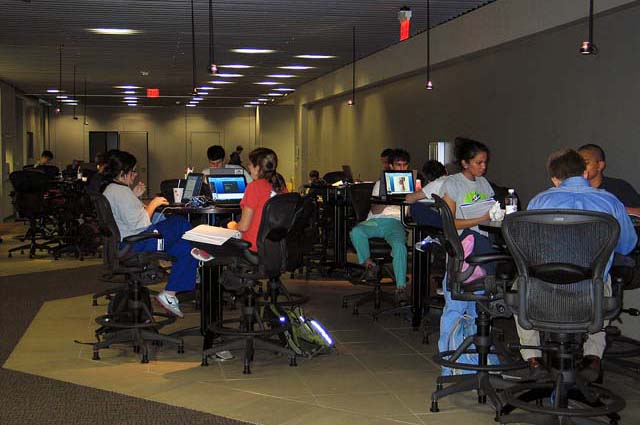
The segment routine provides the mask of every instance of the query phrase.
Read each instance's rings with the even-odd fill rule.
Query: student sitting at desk
[[[358,256],[358,262],[366,267],[362,279],[371,279],[376,277],[378,273],[378,267],[370,256],[369,238],[383,238],[392,248],[392,262],[396,284],[396,298],[398,303],[403,303],[407,301],[406,286],[407,254],[405,230],[401,222],[401,207],[396,205],[377,205],[373,203],[367,219],[354,227],[350,234],[352,242]],[[393,150],[390,160],[391,170],[409,170],[410,156],[408,152],[401,149]],[[372,196],[379,196],[381,182],[377,180],[372,191]]]
[[[277,165],[278,161],[276,153],[272,150],[267,148],[258,148],[249,153],[249,163],[248,167],[252,177],[253,181],[247,185],[243,198],[240,204],[242,211],[240,222],[230,222],[228,228],[242,232],[242,239],[251,243],[250,251],[257,252],[257,238],[262,216],[264,206],[269,199],[277,194],[288,192],[283,178],[277,172]]]
[[[552,153],[549,158],[547,167],[554,187],[538,194],[529,203],[528,210],[547,209],[574,209],[601,212],[609,214],[616,218],[620,225],[620,233],[615,252],[624,255],[632,251],[637,244],[637,235],[623,204],[612,194],[606,191],[591,187],[588,179],[589,175],[589,168],[582,156],[572,149],[565,149]],[[580,369],[584,378],[590,381],[597,379],[600,371],[600,363],[606,344],[604,331],[593,334],[589,334],[583,346],[583,359]],[[542,354],[540,350],[530,349],[522,349],[521,354],[528,363],[531,371],[534,376],[541,371]],[[540,345],[539,333],[534,330],[526,330],[521,328],[516,319],[516,323],[521,345],[536,346]],[[609,296],[611,292],[611,281],[608,274],[612,261],[610,259],[605,272],[605,296]]]
[[[156,230],[163,236],[164,250],[167,254],[175,257],[166,287],[156,298],[160,305],[170,313],[183,318],[176,292],[189,291],[194,290],[197,267],[197,261],[190,255],[191,247],[189,242],[182,239],[182,235],[191,228],[190,222],[179,216],[173,216],[152,224],[157,206],[169,204],[164,197],[155,197],[145,206],[139,198],[145,192],[145,185],[140,182],[132,189],[131,188],[137,176],[136,167],[137,160],[132,154],[122,151],[117,151],[110,154],[105,170],[105,177],[111,180],[103,192],[109,203],[120,234],[121,238],[145,232],[152,232]],[[133,245],[134,252],[158,251],[158,239],[146,239]]]
[[[447,178],[445,166],[438,161],[434,160],[429,160],[423,165],[422,172],[425,179],[425,184],[422,189],[406,196],[406,201],[415,203],[411,207],[411,215],[417,224],[441,228],[442,224],[441,218],[439,214],[428,206],[421,202],[415,202],[418,201],[432,199],[433,194],[441,196],[442,187]]]
[[[231,162],[225,165],[224,161],[226,153],[223,147],[219,145],[211,145],[207,150],[207,155],[209,163],[209,167],[202,170],[202,174],[207,175],[211,174],[210,169],[227,168],[242,169],[247,183],[252,182],[252,178],[250,173],[243,167],[239,164],[232,164]]]

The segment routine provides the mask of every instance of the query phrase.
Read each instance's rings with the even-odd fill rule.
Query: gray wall
[[[640,175],[636,170],[640,152],[637,142],[640,126],[635,107],[640,99],[640,58],[632,52],[640,51],[640,33],[636,30],[640,17],[640,7],[636,6],[599,17],[596,22],[596,42],[600,49],[600,55],[582,58],[577,50],[586,32],[586,23],[582,21],[563,28],[552,30],[458,60],[435,70],[432,76],[437,89],[431,92],[424,90],[424,75],[406,78],[358,93],[356,107],[345,106],[346,99],[338,98],[309,106],[304,141],[303,173],[312,168],[328,171],[348,162],[353,163],[354,173],[370,179],[377,175],[377,156],[383,147],[400,146],[409,149],[417,167],[427,158],[426,143],[437,139],[451,140],[458,135],[475,138],[488,144],[492,152],[489,176],[492,180],[515,188],[525,201],[550,185],[545,170],[545,159],[551,151],[564,146],[576,147],[587,142],[600,143],[607,152],[608,174],[626,178],[640,189]]]

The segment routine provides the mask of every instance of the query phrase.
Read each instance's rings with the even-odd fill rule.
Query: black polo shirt
[[[640,197],[632,185],[622,179],[603,176],[602,184],[597,188],[603,189],[616,196],[622,203],[625,207],[640,208]]]

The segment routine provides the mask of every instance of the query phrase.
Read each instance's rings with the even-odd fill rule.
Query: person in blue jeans
[[[401,222],[401,215],[400,206],[380,205],[372,204],[367,220],[360,223],[352,229],[350,236],[358,257],[359,263],[365,266],[364,280],[375,278],[377,274],[377,265],[370,256],[369,238],[383,238],[392,248],[391,254],[393,259],[392,263],[396,285],[396,298],[399,304],[407,302],[406,284],[407,264],[407,254],[405,230]],[[396,149],[390,158],[391,170],[408,170],[410,158],[409,153],[401,149]],[[379,196],[380,181],[376,181],[371,196]]]
[[[191,228],[190,223],[181,216],[173,216],[165,219],[162,215],[154,212],[159,206],[169,204],[165,197],[155,197],[145,206],[139,198],[145,191],[145,184],[140,182],[131,189],[137,176],[135,156],[127,152],[118,151],[111,154],[105,169],[105,177],[111,181],[105,188],[103,194],[108,200],[122,239],[139,233],[158,231],[163,237],[164,252],[175,258],[166,287],[156,298],[160,305],[170,313],[180,317],[184,316],[180,308],[176,293],[194,290],[197,268],[197,260],[191,256],[191,246],[189,242],[182,239],[182,235]],[[135,252],[158,251],[158,239],[148,239],[136,243],[133,248]]]

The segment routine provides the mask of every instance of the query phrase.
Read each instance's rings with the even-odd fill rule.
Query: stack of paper
[[[241,234],[238,230],[233,230],[220,227],[206,225],[202,224],[184,233],[181,239],[197,242],[220,246],[232,238],[241,239]]]
[[[484,215],[495,205],[496,201],[492,198],[490,199],[473,203],[463,204],[460,207],[461,214],[463,219],[470,219],[482,217]]]

